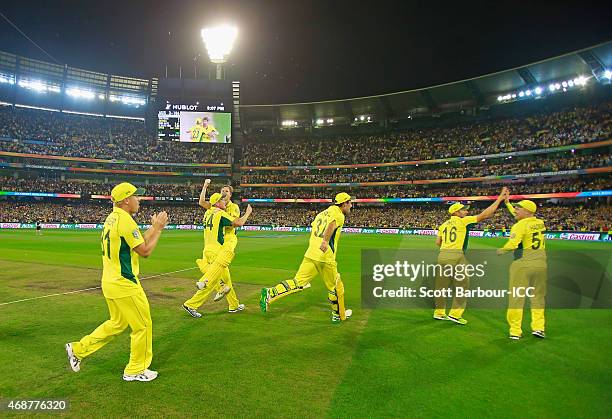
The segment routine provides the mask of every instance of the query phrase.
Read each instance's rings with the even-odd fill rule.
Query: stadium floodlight
[[[499,102],[503,101],[503,96],[498,96],[497,99],[497,101],[501,101]]]
[[[550,84],[549,87],[549,89],[552,93],[555,89],[555,85],[554,84]]]
[[[83,89],[75,88],[70,88],[66,90],[66,94],[69,96],[77,98],[92,99],[96,96],[94,94],[92,91]]]
[[[216,78],[219,80],[224,79],[223,64],[226,63],[238,34],[238,28],[228,25],[221,25],[215,27],[205,28],[201,30],[201,35],[206,47],[211,62],[217,65],[216,74]]]
[[[608,69],[606,71],[605,69],[603,76],[609,80],[611,80],[612,78],[612,71]]]
[[[328,124],[333,124],[334,121],[333,118],[328,118],[327,121]]]
[[[525,96],[525,92],[524,91],[520,91],[518,95],[518,96],[522,98],[523,97]]]
[[[322,119],[317,119],[316,121],[317,125],[322,125],[324,122],[324,120]]]
[[[538,86],[538,87],[535,88],[535,91],[536,95],[540,95],[541,94],[543,89],[542,88]]]
[[[365,119],[365,115],[364,117],[363,115],[359,117],[360,121],[364,121]]]
[[[528,89],[528,90],[525,91],[525,95],[527,96],[531,96],[532,92],[532,91]]]

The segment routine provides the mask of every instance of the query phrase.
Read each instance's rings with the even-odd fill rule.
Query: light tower
[[[212,27],[202,29],[201,34],[207,50],[210,59],[212,63],[216,64],[216,80],[225,80],[225,71],[224,64],[226,63],[235,41],[237,37],[238,32],[237,28],[229,25],[223,25],[221,26]]]

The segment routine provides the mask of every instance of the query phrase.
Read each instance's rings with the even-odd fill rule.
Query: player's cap
[[[350,195],[349,194],[345,192],[341,192],[336,195],[334,201],[335,204],[339,205],[352,199]]]
[[[223,196],[221,193],[215,193],[211,195],[209,200],[211,205],[215,205],[216,203],[220,201]]]
[[[111,193],[111,197],[112,201],[116,203],[121,201],[133,195],[142,195],[146,192],[144,188],[138,188],[130,183],[124,182],[117,185],[112,189]]]
[[[537,209],[537,206],[533,201],[529,200],[522,200],[515,204],[516,205],[532,213],[535,213]]]
[[[452,214],[462,209],[469,209],[469,205],[465,205],[461,203],[457,202],[457,203],[451,205],[448,210],[449,214]]]

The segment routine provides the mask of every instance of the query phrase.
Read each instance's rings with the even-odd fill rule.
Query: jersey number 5
[[[536,250],[540,248],[541,244],[541,238],[539,237],[541,233],[539,232],[534,232],[532,236],[532,249]]]

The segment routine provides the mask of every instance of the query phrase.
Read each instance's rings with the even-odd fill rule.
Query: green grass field
[[[612,378],[609,355],[612,351],[612,310],[547,310],[547,340],[537,340],[528,334],[520,341],[509,341],[503,310],[469,310],[465,313],[471,324],[465,327],[431,320],[431,310],[360,310],[360,248],[434,248],[432,237],[344,235],[340,244],[339,265],[347,290],[347,304],[355,310],[353,318],[338,326],[330,322],[326,290],[319,279],[312,288],[276,303],[267,315],[260,313],[257,301],[260,287],[291,277],[299,265],[308,240],[305,234],[242,233],[231,272],[246,312],[228,315],[225,301],[203,305],[204,318],[195,320],[181,310],[180,304],[194,293],[195,269],[142,281],[151,304],[154,327],[154,357],[152,367],[161,373],[152,383],[125,383],[120,378],[129,355],[129,330],[85,361],[78,375],[68,369],[63,343],[81,338],[107,319],[107,308],[100,289],[0,306],[0,358],[3,372],[0,378],[0,399],[67,398],[70,402],[69,417],[115,417],[124,416],[319,417],[610,417]],[[0,230],[0,303],[97,286],[100,280],[100,247],[98,231],[47,231],[39,238],[30,230],[14,231]],[[193,267],[195,259],[201,255],[201,232],[165,232],[153,256],[141,262],[141,278]],[[572,248],[610,249],[610,244],[549,241],[549,248]],[[499,247],[500,239],[470,239],[471,248]]]

